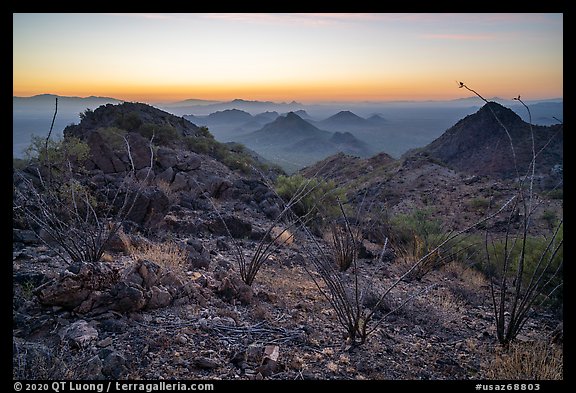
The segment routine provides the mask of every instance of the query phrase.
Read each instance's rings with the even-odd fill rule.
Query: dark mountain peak
[[[310,116],[305,110],[302,109],[294,111],[294,113],[301,117],[301,118],[306,119],[304,118],[308,119],[312,118]]]
[[[348,110],[343,110],[334,115],[327,119],[328,120],[348,121],[351,120],[360,120],[358,121],[366,120]]]
[[[287,113],[285,117],[289,119],[291,118],[293,119],[297,119],[295,118],[301,119],[297,114],[292,111],[291,111]]]
[[[316,128],[296,114],[296,113],[292,112],[288,112],[285,116],[280,116],[274,121],[280,124],[305,124],[312,127]]]
[[[212,113],[208,116],[208,119],[218,121],[247,121],[253,118],[250,113],[234,108],[232,109],[226,109],[221,111],[217,111]]]
[[[367,120],[371,122],[379,123],[382,122],[387,122],[387,120],[385,118],[378,114],[373,114],[375,115],[370,116]]]
[[[438,138],[424,148],[422,152],[440,160],[460,171],[480,175],[490,175],[502,178],[510,178],[525,174],[532,159],[532,134],[536,151],[546,147],[545,151],[537,157],[536,171],[540,173],[546,173],[555,165],[563,165],[563,135],[561,125],[547,127],[543,126],[530,125],[522,120],[513,110],[495,102],[488,102],[473,115],[468,115],[446,131]]]
[[[352,134],[349,132],[334,132],[334,133],[331,139],[335,142],[338,143],[353,143],[358,141],[356,137]]]
[[[480,116],[491,116],[493,119],[495,114],[505,125],[507,121],[508,122],[523,122],[521,118],[511,109],[504,106],[496,102],[490,101],[483,106],[475,115]]]

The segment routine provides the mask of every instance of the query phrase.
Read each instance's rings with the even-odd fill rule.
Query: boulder
[[[176,152],[172,149],[167,148],[163,147],[159,147],[156,153],[156,160],[158,164],[162,169],[166,169],[171,168],[176,165],[178,161],[176,154]]]
[[[222,219],[219,217],[210,222],[206,223],[209,231],[217,235],[231,236],[235,238],[244,238],[249,237],[252,231],[252,227],[251,223],[245,221],[237,217],[233,216],[226,216]]]
[[[109,309],[120,312],[134,312],[143,309],[146,304],[146,299],[142,290],[142,288],[133,283],[119,282],[110,292],[111,295],[115,300]]]
[[[162,308],[168,306],[172,301],[172,297],[168,290],[162,286],[158,287],[159,286],[155,286],[151,288],[151,295],[146,307],[148,309],[153,309]]]
[[[90,159],[94,164],[95,168],[102,170],[103,173],[111,173],[124,172],[127,168],[126,164],[118,157],[98,132],[91,132],[88,136],[87,141],[90,151],[89,155]]]
[[[127,217],[127,219],[139,225],[153,225],[163,218],[168,211],[170,206],[170,200],[163,191],[156,187],[146,187],[136,196],[136,200],[133,207]]]
[[[209,251],[205,249],[201,252],[199,252],[194,249],[190,249],[187,258],[187,262],[191,268],[195,268],[208,269],[210,262],[210,256]]]
[[[73,323],[62,328],[58,333],[62,341],[70,344],[77,347],[82,348],[86,348],[90,344],[98,339],[98,332],[95,328],[91,326],[84,320],[80,320]]]
[[[195,153],[191,152],[185,152],[184,154],[178,157],[178,162],[174,165],[178,170],[188,172],[186,171],[191,171],[200,168],[202,161],[201,156]]]
[[[152,153],[150,147],[149,141],[138,133],[134,132],[127,133],[126,139],[128,140],[130,147],[130,154],[132,161],[135,170],[140,170],[147,167],[150,167],[151,163],[151,157]]]
[[[61,273],[60,277],[50,284],[43,287],[36,292],[40,303],[46,306],[58,306],[66,308],[73,309],[80,305],[87,300],[92,292],[106,289],[111,287],[119,280],[119,272],[105,264],[97,263],[80,263],[71,266],[65,271]]]
[[[170,186],[171,190],[175,191],[175,192],[189,189],[190,188],[189,183],[189,176],[187,173],[183,172],[177,172],[174,177],[174,179]]]
[[[168,167],[168,168],[161,172],[156,176],[156,180],[164,181],[164,182],[168,183],[172,183],[175,177],[175,172],[172,167]]]
[[[127,360],[121,353],[117,351],[113,351],[104,358],[102,371],[104,375],[112,378],[113,379],[119,379],[128,372],[126,365]]]
[[[161,267],[157,264],[151,261],[147,260],[140,260],[138,263],[137,271],[142,279],[144,288],[149,289],[156,285],[161,274]]]
[[[214,198],[218,199],[222,197],[226,190],[227,190],[233,185],[229,181],[223,178],[219,177],[211,177],[207,182],[207,190],[208,194]]]

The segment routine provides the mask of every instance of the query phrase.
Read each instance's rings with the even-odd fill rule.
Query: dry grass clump
[[[270,234],[271,238],[274,239],[274,242],[279,245],[283,245],[290,246],[292,245],[294,241],[294,237],[292,233],[288,230],[282,228],[278,226],[275,226],[271,229]]]
[[[134,260],[145,259],[155,263],[169,271],[177,273],[185,274],[187,269],[187,254],[185,250],[173,241],[165,241],[160,243],[146,242],[136,245],[131,245],[129,248],[129,254]]]
[[[484,303],[485,299],[484,292],[482,289],[488,287],[488,282],[483,273],[465,265],[457,260],[443,267],[442,271],[448,279],[446,285],[451,292],[455,297],[469,305],[478,306]]]
[[[495,358],[487,367],[485,371],[486,378],[490,379],[507,380],[563,380],[563,353],[562,348],[556,345],[552,345],[547,341],[541,340],[533,342],[512,342],[507,351],[503,350],[497,353]]]

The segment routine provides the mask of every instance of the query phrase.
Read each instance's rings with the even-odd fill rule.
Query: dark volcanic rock
[[[139,193],[133,207],[128,215],[127,219],[139,225],[152,225],[160,221],[168,211],[170,206],[170,200],[163,191],[155,187],[147,187]]]
[[[207,224],[208,229],[213,233],[219,235],[231,236],[235,238],[244,238],[249,237],[252,231],[252,227],[251,223],[245,221],[237,217],[233,216],[224,216],[223,220],[218,217],[213,220]]]
[[[127,166],[114,152],[104,140],[100,134],[96,132],[88,134],[87,141],[90,151],[89,156],[95,167],[101,170],[105,173],[114,173],[126,171]]]

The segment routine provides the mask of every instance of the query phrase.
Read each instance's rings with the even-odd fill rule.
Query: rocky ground
[[[307,240],[296,238],[292,245],[281,247],[261,270],[250,289],[238,279],[231,241],[220,236],[206,236],[201,243],[208,252],[208,267],[196,268],[189,263],[180,268],[159,265],[149,260],[136,260],[127,252],[109,252],[100,266],[66,267],[48,250],[35,244],[16,243],[13,260],[14,278],[13,336],[14,342],[13,372],[15,378],[156,379],[433,379],[482,379],[490,372],[497,348],[487,282],[480,273],[455,263],[433,272],[420,281],[401,282],[386,298],[380,316],[412,295],[435,285],[386,319],[361,347],[346,347],[343,329],[338,325],[334,312],[306,271],[306,257],[298,243]],[[358,268],[368,303],[404,271],[406,264],[399,260],[378,263],[370,259],[361,259]],[[550,337],[558,324],[553,315],[544,313],[527,324],[519,340],[528,342]],[[255,249],[257,241],[242,240],[248,253]],[[91,282],[97,275],[102,283]],[[99,290],[82,291],[97,286]]]

